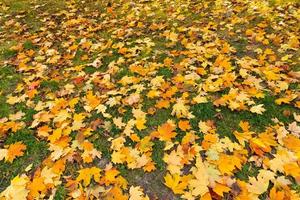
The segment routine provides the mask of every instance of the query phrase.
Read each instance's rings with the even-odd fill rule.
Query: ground
[[[299,85],[300,75],[300,2],[296,0],[134,0],[87,0],[83,1],[39,0],[1,0],[0,5],[0,199],[128,199],[132,200],[153,199],[171,200],[178,199],[267,199],[275,200],[300,199],[300,89]]]

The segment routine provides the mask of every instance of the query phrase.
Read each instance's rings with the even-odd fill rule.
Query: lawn
[[[300,0],[40,0],[0,0],[0,200],[47,199],[166,200],[222,200],[257,200],[300,200]]]

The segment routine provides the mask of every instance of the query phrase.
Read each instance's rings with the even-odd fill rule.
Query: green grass
[[[201,121],[205,121],[210,119],[214,119],[214,118],[216,114],[217,113],[215,108],[213,104],[214,103],[209,102],[207,103],[196,104],[192,106],[191,106],[190,110],[195,117],[196,118],[191,119],[191,124],[194,129],[196,129],[198,126],[198,122]]]
[[[36,47],[30,40],[26,40],[23,44],[24,49],[28,50],[33,49],[37,48]]]
[[[257,167],[252,163],[247,163],[243,165],[241,170],[235,173],[235,176],[239,179],[243,181],[247,181],[249,180],[249,176],[251,177],[255,177],[257,176],[259,172],[259,168]]]
[[[163,160],[164,154],[164,150],[163,150],[165,146],[165,143],[162,141],[157,140],[155,141],[154,142],[153,149],[152,158],[155,163],[156,168],[159,170],[165,170],[166,166]]]
[[[83,69],[85,70],[83,71],[89,74],[91,74],[97,71],[97,68],[91,66],[87,66]]]
[[[1,103],[0,110],[0,118],[3,117],[8,117],[9,114],[11,114],[12,110],[10,105],[6,103],[6,99],[5,95],[11,93],[14,89],[17,84],[21,79],[21,75],[17,73],[16,73],[15,69],[11,66],[4,66],[0,67],[0,105]]]
[[[171,119],[171,114],[172,110],[170,109],[161,109],[157,111],[156,112],[153,116],[148,117],[146,124],[147,127],[155,127],[160,125],[164,123],[169,119]]]
[[[16,73],[15,69],[11,66],[3,66],[1,67],[0,68],[0,91],[7,93],[8,93],[12,92],[18,82],[21,78],[21,75],[17,73]]]
[[[9,116],[7,115],[9,115],[11,111],[10,112],[10,108],[9,104],[6,103],[6,98],[4,96],[0,95],[0,105],[1,103],[0,110],[0,118],[7,117]]]
[[[20,104],[16,104],[15,107],[16,112],[21,111],[26,114],[24,115],[23,120],[25,122],[27,122],[29,123],[33,121],[33,115],[37,113],[37,111],[32,108],[27,107],[25,103],[18,103]]]
[[[41,85],[40,83],[41,88],[46,89],[48,89],[52,91],[53,92],[57,91],[58,89],[59,91],[59,83],[56,81],[52,80],[46,81],[46,80],[42,82],[41,81]]]
[[[67,193],[66,189],[62,186],[58,186],[58,187],[55,194],[54,199],[55,200],[62,200],[66,199],[67,195]]]
[[[24,11],[31,9],[31,7],[30,3],[27,2],[29,1],[24,0],[20,0],[16,1],[12,0],[3,0],[2,3],[3,3],[8,6],[9,6],[9,10],[7,11],[10,13],[14,13]]]
[[[257,102],[257,104],[264,104],[266,111],[261,115],[253,113],[249,111],[232,111],[227,108],[221,108],[221,113],[222,119],[216,121],[218,132],[221,136],[227,136],[231,138],[233,137],[232,132],[238,129],[239,125],[238,125],[240,121],[247,121],[251,124],[251,129],[258,132],[264,130],[267,125],[273,124],[272,119],[276,118],[280,121],[285,123],[289,123],[293,121],[293,116],[286,117],[283,113],[286,109],[292,113],[294,112],[299,113],[299,110],[291,106],[287,105],[276,105],[274,101],[276,98],[272,96],[267,95],[265,98]]]
[[[2,0],[1,4],[2,3],[10,8],[5,12],[9,13],[14,14],[12,13],[27,12],[31,13],[29,12],[35,11],[33,7],[36,5],[36,2],[34,1],[30,3],[28,0]],[[55,0],[38,0],[39,5],[44,5],[39,8],[43,10],[43,11],[47,11],[52,12],[56,11],[65,7],[65,1]]]
[[[16,42],[18,41],[11,40],[13,41],[8,40],[10,41],[0,42],[0,65],[2,60],[3,61],[11,58],[15,56],[16,56],[17,52],[16,50],[11,50],[10,48],[18,43]]]
[[[111,155],[110,148],[110,141],[109,143],[107,136],[106,138],[102,132],[105,130],[98,130],[95,135],[96,136],[92,136],[93,143],[96,149],[100,151],[101,152],[103,157],[109,159],[110,159]]]
[[[160,68],[158,71],[157,75],[160,76],[164,76],[164,78],[171,78],[173,75],[173,73],[171,69],[167,68]]]

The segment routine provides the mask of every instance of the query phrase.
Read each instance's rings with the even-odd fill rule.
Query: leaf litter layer
[[[109,2],[103,1],[19,1],[5,0],[0,3],[0,168],[0,199],[118,199],[122,200],[171,199],[268,199],[275,200],[300,199],[300,111],[299,79],[300,75],[299,1],[238,0],[192,1],[187,0],[143,1],[114,0]]]

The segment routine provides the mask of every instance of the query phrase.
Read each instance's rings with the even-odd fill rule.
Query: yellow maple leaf
[[[122,118],[120,117],[115,117],[117,118],[113,118],[113,122],[119,129],[123,128],[126,124],[122,122]]]
[[[250,140],[252,137],[253,132],[249,131],[250,125],[249,127],[249,123],[244,121],[240,121],[239,126],[242,128],[243,132],[234,131],[233,133],[241,145],[245,146],[245,142]]]
[[[217,183],[216,184],[216,185],[213,189],[214,192],[218,194],[218,195],[222,197],[224,196],[223,193],[226,193],[230,191],[231,189],[230,187]]]
[[[172,113],[170,114],[175,115],[176,115],[177,118],[184,118],[184,117],[189,119],[195,117],[189,112],[189,108],[186,104],[185,106],[185,103],[183,99],[178,99],[174,105],[173,106]]]
[[[202,196],[208,192],[209,178],[206,168],[203,163],[201,157],[197,157],[196,160],[196,166],[191,169],[193,173],[194,177],[194,178],[188,181],[188,186],[190,190],[192,196],[196,197],[201,196]]]
[[[282,167],[284,168],[284,172],[288,175],[294,176],[293,177],[297,180],[299,180],[300,178],[300,166],[295,162],[293,162],[291,163],[286,164]]]
[[[241,161],[237,156],[231,155],[221,154],[219,160],[217,161],[218,165],[218,167],[221,173],[230,175],[232,174],[234,169],[237,168],[239,168],[240,169],[242,165],[241,162]]]
[[[92,177],[94,177],[94,180],[97,182],[101,181],[100,180],[100,174],[101,170],[99,168],[95,167],[90,167],[92,168],[87,168],[79,170],[79,175],[76,180],[77,181],[79,182],[83,180],[84,186],[86,186],[90,184]]]
[[[129,200],[149,200],[149,197],[146,195],[144,195],[143,190],[140,186],[136,186],[138,187],[131,186],[129,190],[129,194],[130,194]]]
[[[1,200],[3,196],[4,199],[11,200],[26,200],[29,192],[26,188],[27,183],[29,182],[29,178],[25,175],[24,174],[20,176],[16,176],[11,182],[10,186],[9,186],[0,194],[0,198]]]
[[[96,96],[92,94],[94,93],[92,91],[88,91],[86,96],[87,106],[83,107],[88,111],[90,111],[97,107],[100,103],[100,99]]]
[[[261,114],[265,111],[265,108],[263,108],[263,104],[258,104],[260,105],[253,106],[250,108],[250,112],[254,113]]]
[[[274,178],[275,174],[273,172],[266,170],[260,170],[258,175],[257,178],[253,177],[250,177],[249,180],[249,184],[247,184],[247,190],[250,192],[254,194],[259,195],[267,191],[269,184],[270,180],[274,180]]]
[[[285,137],[284,136],[283,140],[285,147],[286,147],[291,150],[295,152],[300,152],[300,139],[297,137],[293,135],[289,135]]]
[[[71,117],[70,113],[66,110],[62,110],[57,114],[56,115],[56,116],[53,120],[53,122],[62,122]]]
[[[118,170],[114,168],[110,168],[110,169],[105,170],[105,174],[103,178],[104,181],[106,185],[108,185],[115,182],[116,180],[116,176],[120,174],[120,172]]]
[[[83,123],[83,119],[84,120],[86,116],[82,113],[76,114],[78,113],[75,113],[73,119],[74,120],[72,126],[72,130],[79,130],[79,129],[84,127],[86,125]]]
[[[136,122],[136,127],[138,130],[142,130],[146,128],[145,123],[146,123],[146,119],[144,118],[137,118],[135,124]]]
[[[188,181],[190,178],[191,177],[187,175],[181,176],[178,174],[174,174],[172,175],[169,173],[168,172],[164,178],[165,182],[165,185],[171,189],[176,194],[183,194],[185,189],[186,189],[188,185]]]

